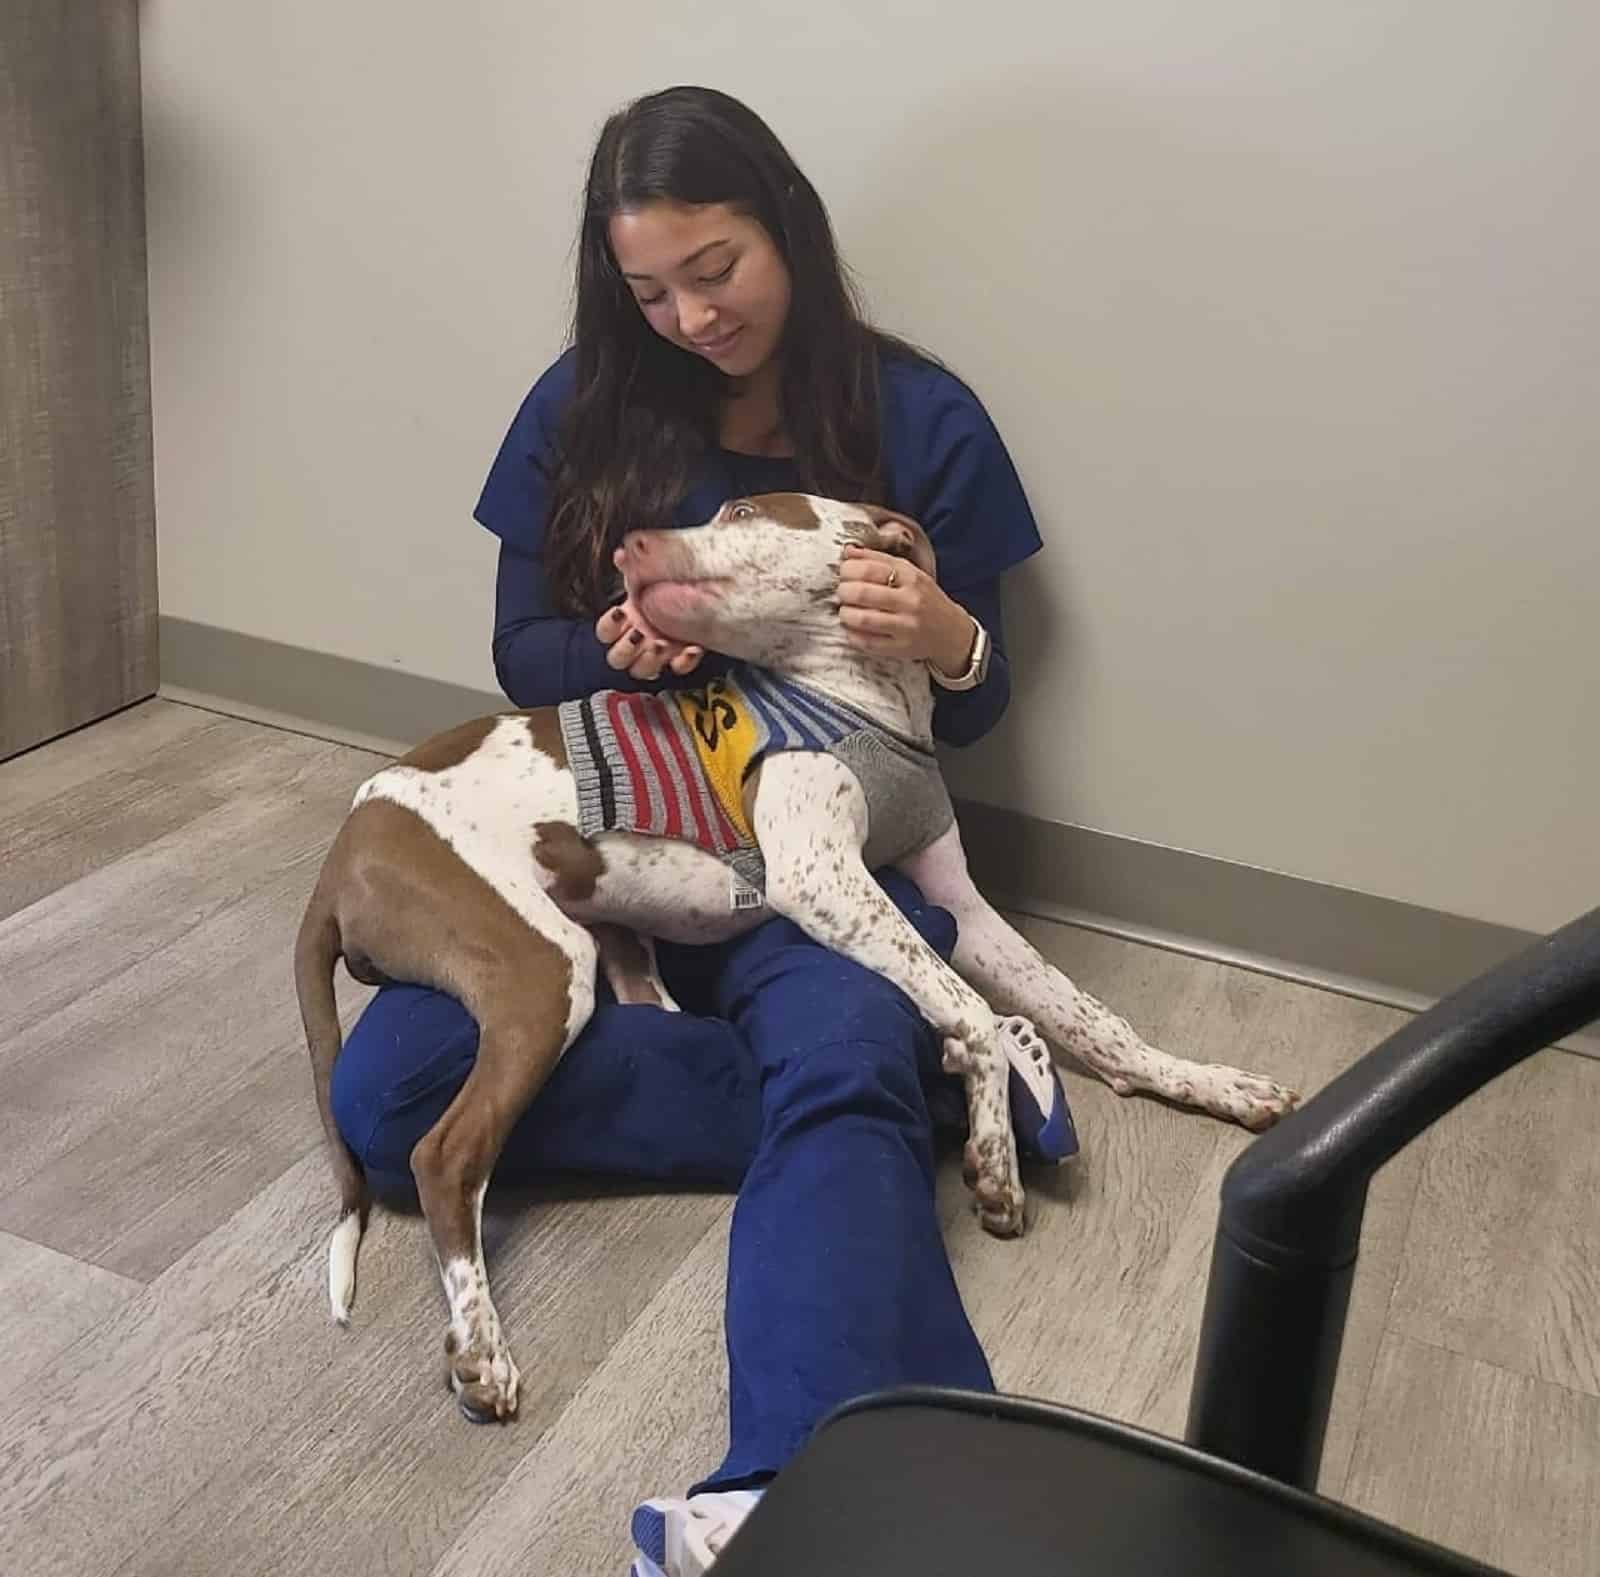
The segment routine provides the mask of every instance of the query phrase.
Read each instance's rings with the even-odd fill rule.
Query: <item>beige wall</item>
[[[882,320],[930,343],[977,386],[1011,444],[1040,516],[1049,551],[1016,579],[1009,604],[1022,685],[1002,734],[952,766],[964,791],[1020,810],[1511,924],[1545,928],[1600,900],[1600,712],[1595,625],[1600,602],[1600,203],[1599,13],[1579,0],[1418,0],[1287,8],[1275,0],[1104,0],[957,7],[852,3],[570,7],[487,0],[455,5],[155,0],[143,9],[155,427],[163,612],[487,688],[493,544],[468,518],[484,469],[525,385],[559,346],[581,168],[599,119],[628,95],[675,81],[701,80],[745,96],[773,122],[822,189]]]

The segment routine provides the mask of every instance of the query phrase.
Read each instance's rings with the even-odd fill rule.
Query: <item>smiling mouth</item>
[[[703,342],[691,342],[694,350],[701,355],[716,355],[729,348],[742,332],[742,325],[719,338]]]

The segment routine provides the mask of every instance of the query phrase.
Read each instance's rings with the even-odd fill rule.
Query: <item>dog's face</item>
[[[846,546],[854,544],[903,557],[933,575],[936,563],[927,536],[914,521],[886,509],[795,493],[778,493],[731,500],[704,526],[631,532],[624,540],[623,579],[641,612],[665,635],[754,662],[770,661],[816,638],[838,637],[838,571]]]

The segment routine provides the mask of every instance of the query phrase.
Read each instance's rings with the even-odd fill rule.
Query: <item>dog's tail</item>
[[[370,1203],[363,1171],[338,1130],[331,1106],[331,1074],[343,1041],[334,988],[334,970],[344,948],[337,919],[319,883],[302,923],[295,947],[296,989],[310,1056],[318,1110],[341,1202],[340,1216],[329,1247],[329,1294],[333,1318],[343,1325],[349,1322],[358,1250]]]

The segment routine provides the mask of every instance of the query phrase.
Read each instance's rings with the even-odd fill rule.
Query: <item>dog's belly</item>
[[[612,922],[667,941],[691,943],[722,941],[752,928],[771,913],[764,905],[748,909],[733,908],[733,871],[714,855],[684,840],[627,833],[604,833],[591,840],[605,865],[589,898],[560,902],[564,911],[582,922]]]

